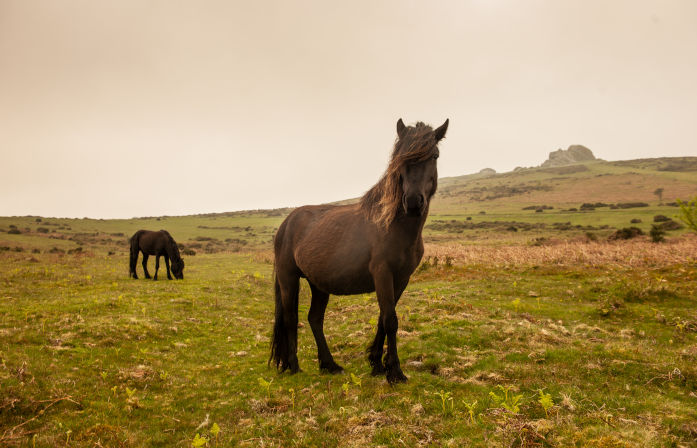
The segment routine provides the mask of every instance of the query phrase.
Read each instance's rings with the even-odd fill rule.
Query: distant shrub
[[[579,210],[576,208],[570,208],[566,211],[573,212],[575,212]]]
[[[546,245],[549,241],[548,242],[548,238],[544,237],[537,237],[529,243],[532,246],[542,246]]]
[[[537,213],[542,213],[543,211],[543,209],[541,208],[539,208],[534,211]]]
[[[517,227],[513,226],[510,226],[505,229],[508,231],[516,232],[518,231]]]
[[[12,224],[11,225],[10,223],[9,228],[14,229],[18,228],[17,227],[16,225]]]
[[[672,219],[664,215],[655,215],[653,218],[653,222],[664,222],[669,221]]]
[[[539,210],[537,209],[546,210],[555,208],[553,206],[541,205],[531,205],[533,206],[528,206],[521,209],[524,210]]]
[[[580,207],[581,210],[593,210],[596,208],[604,207],[608,207],[610,205],[605,203],[599,202],[595,202],[597,203],[583,203]]]
[[[616,207],[622,209],[634,208],[647,207],[649,206],[649,204],[644,202],[628,202],[626,203],[618,203],[617,202]]]
[[[653,224],[652,225],[651,229],[649,233],[652,241],[655,243],[659,243],[664,241],[665,230],[662,229],[659,225]]]
[[[472,220],[472,218],[473,217],[469,216],[465,219],[468,221]]]
[[[197,253],[193,250],[188,248],[184,249],[182,251],[183,256],[184,255],[191,256],[195,256],[196,254]]]
[[[78,247],[73,249],[68,250],[67,254],[79,254],[83,252],[83,248],[82,247]]]
[[[24,248],[18,246],[13,249],[14,252],[24,252]]]
[[[35,230],[39,233],[49,233],[49,229],[44,227],[39,227]]]
[[[49,253],[54,254],[64,254],[65,252],[65,250],[57,248],[58,247],[53,247],[50,251],[49,249]]]
[[[42,219],[41,218],[37,218],[36,217],[35,222],[39,223],[37,222],[42,222]]]
[[[641,223],[642,221],[642,220],[638,218],[634,218],[632,219],[631,219],[630,223],[637,224],[637,223]]]
[[[626,227],[621,229],[620,229],[615,232],[611,235],[610,234],[609,240],[626,240],[631,239],[644,234],[642,230],[636,227]]]
[[[483,215],[487,213],[485,211],[481,211],[480,210],[479,214]]]
[[[667,231],[678,230],[683,228],[683,226],[679,223],[670,219],[669,220],[660,224],[659,226],[662,230]]]
[[[202,236],[198,236],[194,239],[197,241],[212,241],[217,239],[215,238]]]
[[[33,254],[37,254],[41,253],[40,249],[36,248],[35,247],[32,251]]]
[[[16,228],[12,228],[6,233],[11,234],[21,234],[21,232],[15,227]]]
[[[0,246],[0,252],[7,251],[11,250],[10,249],[10,247],[8,246]]]
[[[598,240],[598,238],[596,234],[591,232],[586,232],[585,235],[588,240],[589,241],[594,242]]]

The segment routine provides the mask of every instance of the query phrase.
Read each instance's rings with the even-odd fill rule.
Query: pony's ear
[[[401,138],[402,138],[406,129],[406,127],[401,118],[400,118],[397,123],[397,133],[400,139]]]
[[[444,138],[449,124],[449,119],[446,119],[446,120],[443,125],[442,125],[434,131],[434,135],[437,142]]]

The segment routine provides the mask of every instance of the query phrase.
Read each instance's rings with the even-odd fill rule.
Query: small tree
[[[686,224],[689,228],[695,232],[697,232],[697,196],[690,201],[686,203],[678,199],[677,202],[680,208],[678,218]]]
[[[654,196],[655,194],[659,199],[659,205],[662,204],[662,195],[664,191],[664,188],[660,187],[653,192]]]
[[[649,233],[653,242],[655,243],[659,243],[664,241],[664,238],[665,232],[659,225],[653,224]]]

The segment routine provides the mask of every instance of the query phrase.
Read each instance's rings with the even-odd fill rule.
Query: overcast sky
[[[697,1],[518,0],[398,1],[196,1],[0,0],[0,215],[34,215],[102,218],[186,214],[288,206],[334,201],[362,195],[383,173],[394,141],[396,120],[424,121],[435,126],[450,118],[447,138],[441,143],[440,176],[456,176],[489,167],[501,171],[540,164],[552,150],[582,143],[602,159],[615,160],[649,157],[697,155]]]

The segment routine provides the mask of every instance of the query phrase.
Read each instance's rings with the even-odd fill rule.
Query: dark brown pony
[[[155,273],[153,279],[157,281],[157,273],[159,269],[160,257],[163,256],[167,270],[167,278],[171,280],[170,267],[170,258],[172,262],[171,271],[177,279],[183,279],[184,262],[180,255],[177,244],[169,233],[165,230],[156,231],[138,230],[130,239],[130,274],[134,279],[138,278],[136,269],[139,252],[143,252],[143,258],[142,262],[145,278],[151,278],[147,268],[147,262],[150,255],[156,256]]]
[[[365,194],[357,204],[304,206],[292,211],[278,229],[274,240],[275,262],[275,318],[270,359],[282,373],[287,369],[292,373],[298,372],[297,342],[299,278],[307,278],[312,296],[308,319],[317,344],[320,370],[336,373],[344,370],[333,360],[323,332],[324,315],[330,294],[349,295],[376,291],[380,312],[375,339],[368,350],[373,375],[385,374],[390,383],[407,381],[400,367],[396,341],[398,322],[395,306],[423,255],[422,230],[428,213],[430,201],[437,189],[437,174],[438,142],[445,136],[449,120],[435,130],[421,122],[407,128],[401,119],[397,123],[397,138],[387,170],[378,183]],[[384,338],[387,338],[387,352],[383,361]]]

